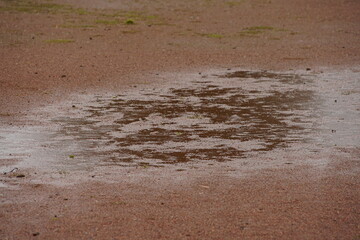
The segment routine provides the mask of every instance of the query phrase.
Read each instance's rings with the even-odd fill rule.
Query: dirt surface
[[[0,0],[0,171],[0,239],[360,239],[360,181],[359,177],[360,143],[360,47],[360,1],[326,1],[241,0],[235,1],[210,0],[162,1],[78,1],[64,0],[42,1]]]

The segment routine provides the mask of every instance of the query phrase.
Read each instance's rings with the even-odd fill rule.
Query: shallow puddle
[[[27,158],[39,163],[46,162],[54,166],[67,166],[84,168],[99,165],[140,166],[150,166],[161,167],[169,164],[202,161],[234,161],[246,158],[250,155],[267,153],[276,149],[286,149],[297,143],[311,142],[315,132],[321,129],[316,125],[319,120],[319,109],[323,101],[314,83],[316,76],[260,71],[237,71],[218,74],[184,76],[183,81],[170,81],[162,85],[138,87],[118,95],[106,96],[93,96],[89,102],[79,103],[67,113],[59,112],[47,122],[50,127],[45,129],[41,127],[24,131],[2,131],[0,141],[7,148],[0,152],[0,158],[7,159],[9,154],[28,153]]]

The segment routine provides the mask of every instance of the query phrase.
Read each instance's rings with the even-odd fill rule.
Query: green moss
[[[74,40],[70,39],[48,39],[50,40],[45,40],[46,43],[70,43],[75,42]]]

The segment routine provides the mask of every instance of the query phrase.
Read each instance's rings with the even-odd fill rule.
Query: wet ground
[[[0,131],[0,160],[5,161],[1,172],[10,172],[14,167],[65,170],[88,170],[98,166],[143,167],[165,167],[170,164],[181,164],[186,168],[186,163],[200,163],[213,164],[231,161],[245,164],[260,164],[256,156],[266,157],[268,152],[301,150],[315,155],[328,147],[356,148],[360,146],[360,99],[359,72],[351,71],[339,73],[293,72],[279,73],[266,71],[220,70],[186,74],[164,74],[167,83],[161,85],[142,84],[136,85],[121,94],[88,95],[79,97],[80,100],[47,107],[39,110],[29,121],[36,122],[30,127],[20,127],[3,126]]]
[[[208,239],[359,239],[360,208],[359,87],[359,66],[360,2],[348,0],[273,0],[223,0],[155,1],[51,0],[0,0],[0,239]]]

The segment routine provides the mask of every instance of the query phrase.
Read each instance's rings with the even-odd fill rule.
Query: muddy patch
[[[292,142],[304,139],[298,136],[305,133],[305,128],[296,122],[301,122],[301,112],[307,108],[313,96],[311,91],[294,89],[284,92],[275,91],[263,92],[245,90],[238,86],[223,86],[219,81],[210,84],[194,83],[192,87],[180,88],[170,88],[157,94],[151,94],[146,91],[135,97],[131,95],[108,98],[98,98],[96,106],[90,106],[84,109],[88,116],[81,119],[60,119],[54,120],[64,126],[55,137],[71,136],[75,140],[95,141],[92,144],[101,143],[101,148],[110,147],[109,151],[97,151],[96,154],[101,156],[105,161],[115,163],[134,163],[146,161],[156,164],[172,163],[205,160],[226,161],[245,157],[248,151],[270,151],[276,148],[285,147]],[[112,121],[104,124],[111,115]]]
[[[63,166],[85,169],[90,167],[115,165],[122,166],[163,167],[169,164],[210,161],[214,162],[237,161],[251,157],[253,162],[255,154],[266,154],[275,150],[291,148],[294,144],[314,141],[324,128],[319,125],[321,109],[324,93],[319,93],[315,75],[287,73],[278,73],[263,71],[236,71],[223,73],[203,74],[184,76],[182,80],[175,79],[161,85],[150,85],[140,86],[124,92],[120,95],[88,96],[89,101],[68,104],[74,106],[67,112],[60,112],[46,120],[48,128],[38,128],[12,132],[8,130],[0,139],[6,147],[1,156],[5,160],[7,154],[27,154],[26,157],[41,165],[44,161],[53,166]]]

